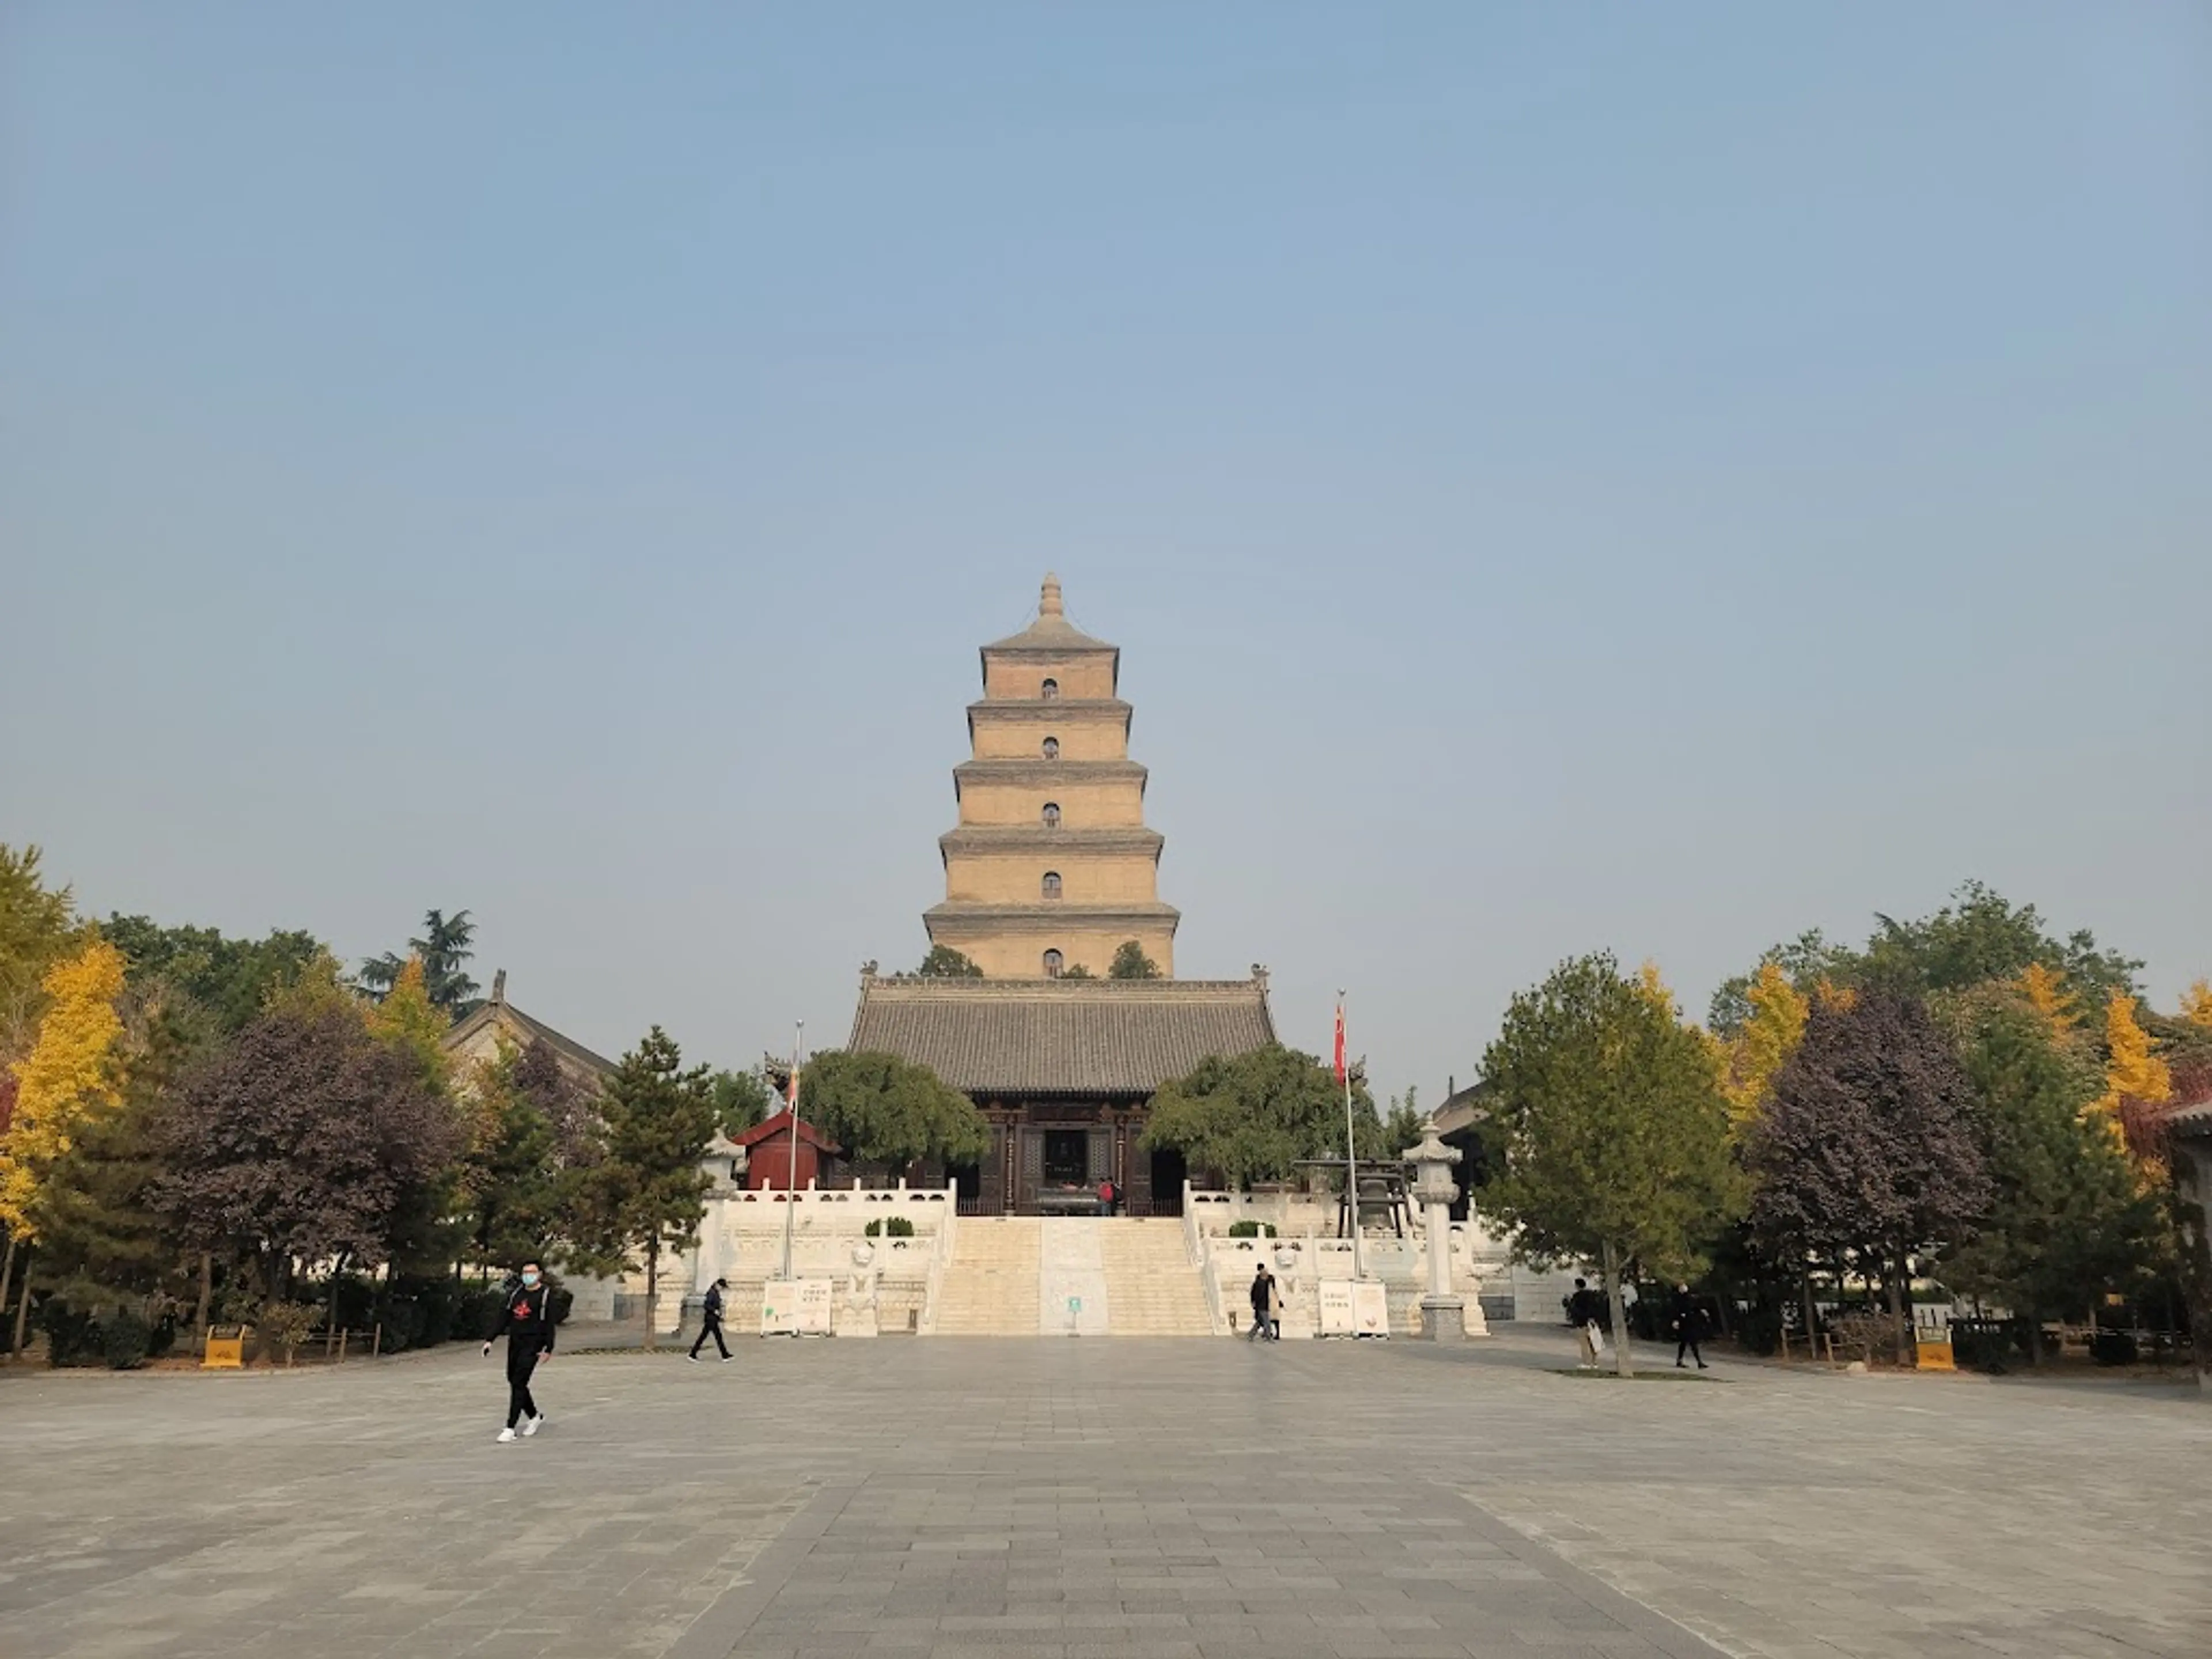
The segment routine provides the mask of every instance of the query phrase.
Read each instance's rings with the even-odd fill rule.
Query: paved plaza
[[[562,1353],[541,1376],[545,1433],[500,1446],[501,1366],[466,1346],[330,1371],[223,1376],[25,1373],[0,1378],[0,1653],[14,1659],[225,1655],[244,1659],[895,1655],[1121,1659],[1384,1659],[1389,1656],[2191,1656],[2212,1652],[2212,1407],[2173,1386],[1843,1377],[1722,1363],[1705,1382],[1617,1382],[1560,1375],[1569,1339],[1546,1330],[1442,1352],[1411,1343],[1255,1346],[1235,1340],[933,1340],[741,1344],[729,1365],[630,1353]]]

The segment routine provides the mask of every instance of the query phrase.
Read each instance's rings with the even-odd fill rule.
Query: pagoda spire
[[[1055,574],[1048,571],[1042,584],[1039,612],[1040,618],[1058,618],[1065,616],[1061,586]]]

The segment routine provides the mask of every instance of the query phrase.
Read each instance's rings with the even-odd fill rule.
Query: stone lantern
[[[1433,1115],[1422,1121],[1420,1144],[1404,1152],[1404,1160],[1416,1170],[1410,1196],[1422,1207],[1427,1261],[1427,1287],[1420,1303],[1423,1340],[1453,1341],[1470,1334],[1466,1301],[1452,1291],[1449,1207],[1460,1192],[1451,1176],[1451,1168],[1462,1160],[1462,1153],[1443,1144]],[[1471,1333],[1487,1334],[1479,1301],[1474,1308]]]

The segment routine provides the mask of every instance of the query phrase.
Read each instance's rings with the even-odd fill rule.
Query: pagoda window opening
[[[1062,878],[1058,872],[1049,872],[1043,874],[1042,884],[1042,896],[1048,900],[1057,900],[1062,896]]]
[[[1044,974],[1047,978],[1056,979],[1061,975],[1064,959],[1061,952],[1056,949],[1049,949],[1044,952],[1042,962]]]
[[[1043,825],[1048,829],[1056,829],[1060,826],[1061,812],[1059,804],[1048,802],[1042,808],[1042,819]]]
[[[1042,740],[1042,757],[1048,761],[1058,760],[1060,754],[1060,741],[1055,736],[1048,736]]]
[[[1042,700],[1048,701],[1058,700],[1060,694],[1060,688],[1056,678],[1047,678],[1042,683],[1040,694]]]

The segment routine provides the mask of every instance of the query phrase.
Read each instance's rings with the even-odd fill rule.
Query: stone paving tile
[[[726,1659],[726,1656],[1175,1655],[1179,1659],[1418,1659],[1418,1656],[1571,1656],[2125,1659],[2212,1652],[2212,1409],[2168,1392],[1831,1378],[1723,1364],[1723,1386],[1624,1387],[1558,1377],[1564,1333],[1461,1348],[1206,1342],[761,1344],[707,1371],[650,1356],[561,1357],[544,1379],[555,1421],[534,1441],[494,1447],[499,1379],[470,1349],[287,1376],[0,1376],[7,1447],[38,1473],[38,1503],[0,1512],[0,1650],[9,1659],[195,1659],[198,1656]]]

